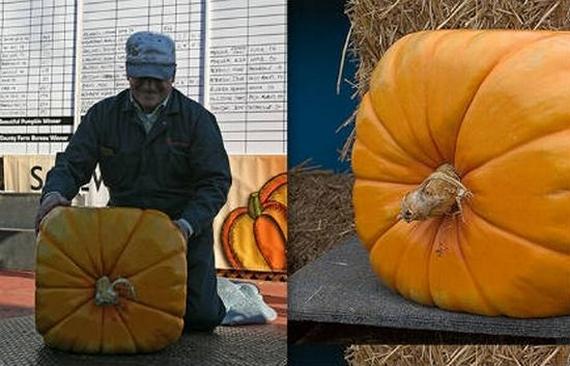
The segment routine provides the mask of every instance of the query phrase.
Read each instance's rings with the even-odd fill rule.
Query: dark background
[[[350,99],[355,90],[345,79],[352,81],[357,64],[348,53],[344,66],[343,78],[338,96],[336,88],[341,56],[350,25],[348,18],[344,14],[345,0],[291,0],[288,4],[288,160],[290,169],[309,159],[311,165],[338,172],[350,171],[350,163],[339,161],[339,153],[351,129],[346,127],[338,133],[334,132],[351,115],[357,106],[357,98]]]
[[[345,0],[290,0],[288,4],[288,165],[290,169],[310,159],[309,165],[337,172],[346,172],[350,170],[350,163],[339,161],[339,153],[350,131],[348,127],[337,133],[337,129],[353,112],[357,104],[357,100],[350,99],[355,90],[345,81],[341,82],[340,94],[337,94],[337,81],[342,51],[350,24],[344,13]],[[288,344],[288,364],[293,365],[346,365],[343,345],[301,344]],[[353,80],[356,63],[347,56],[344,66],[343,79]]]

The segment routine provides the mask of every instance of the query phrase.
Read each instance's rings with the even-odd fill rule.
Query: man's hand
[[[41,203],[36,216],[35,221],[35,230],[37,236],[40,224],[43,218],[54,208],[58,206],[70,206],[71,202],[58,192],[49,192],[44,198]]]
[[[189,237],[191,237],[193,233],[193,230],[190,224],[185,220],[181,218],[182,219],[174,220],[173,222],[179,229],[183,235],[186,242],[187,240],[188,242]]]

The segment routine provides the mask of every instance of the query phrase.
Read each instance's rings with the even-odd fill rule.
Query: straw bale
[[[359,60],[354,83],[358,95],[363,96],[367,90],[370,75],[374,67],[388,48],[397,40],[406,34],[423,30],[450,29],[531,29],[570,30],[570,0],[463,0],[347,0],[345,11],[351,24],[349,45],[348,49],[353,59]],[[355,134],[350,134],[341,153],[341,159],[348,160]],[[354,115],[341,126],[353,129]]]
[[[354,226],[351,193],[353,178],[351,174],[335,174],[329,171],[303,165],[289,172],[289,205],[288,228],[288,273],[292,274],[309,262],[315,259],[329,249],[354,234]]]
[[[425,365],[442,366],[515,366],[570,366],[569,358],[570,346],[552,345],[537,346],[521,345],[508,345],[504,346],[494,345],[444,345],[418,346],[404,345],[390,346],[386,345],[362,346],[355,345],[348,348],[345,353],[346,359],[349,365],[354,366],[366,365],[381,366],[385,365],[396,366],[404,365],[409,366]]]

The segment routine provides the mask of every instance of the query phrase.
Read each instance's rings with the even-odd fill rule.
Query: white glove
[[[70,206],[71,202],[58,192],[54,191],[55,192],[50,192],[45,195],[39,207],[35,220],[35,231],[37,236],[37,232],[38,234],[40,224],[44,217],[54,208],[58,206]]]
[[[179,229],[182,233],[186,242],[192,236],[193,232],[193,230],[191,226],[185,219],[181,218],[173,221],[174,223]]]

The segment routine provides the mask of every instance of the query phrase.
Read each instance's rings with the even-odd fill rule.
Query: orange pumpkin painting
[[[225,257],[233,268],[266,271],[286,271],[287,212],[287,173],[281,173],[268,180],[259,191],[252,193],[249,197],[247,207],[240,207],[231,211],[223,222],[221,234],[221,239]]]

